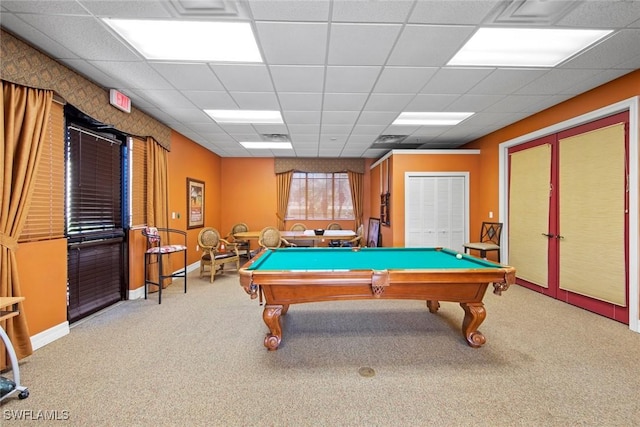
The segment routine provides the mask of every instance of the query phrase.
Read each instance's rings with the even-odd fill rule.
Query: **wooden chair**
[[[248,225],[245,223],[236,223],[232,228],[230,232],[225,239],[230,242],[236,244],[239,252],[240,256],[246,256],[249,260],[252,256],[250,248],[250,240],[246,239],[237,239],[235,236],[236,233],[245,232],[249,231]]]
[[[465,254],[469,250],[475,250],[480,251],[480,257],[486,259],[487,255],[487,252],[493,251],[497,251],[498,263],[501,259],[500,254],[501,233],[503,224],[496,222],[483,222],[481,229],[480,239],[478,242],[464,243]]]
[[[342,226],[338,223],[334,222],[329,224],[328,223],[327,230],[342,230]],[[330,240],[328,244],[329,247],[337,247],[341,246],[341,241],[339,240]]]
[[[147,248],[145,252],[144,267],[145,289],[145,300],[148,296],[148,285],[154,285],[158,286],[158,303],[161,303],[163,284],[165,278],[184,277],[184,292],[187,293],[187,233],[184,231],[170,228],[146,227],[141,231],[147,240]],[[182,251],[184,255],[184,264],[183,269],[171,274],[163,274],[163,263],[164,255],[168,255]],[[157,258],[158,272],[158,282],[151,281],[148,274],[148,267],[152,262],[153,258]],[[178,244],[170,244],[169,240],[171,235],[179,235],[181,242]]]
[[[258,243],[262,248],[267,249],[273,249],[285,246],[296,246],[295,244],[291,243],[282,237],[280,231],[275,227],[269,226],[261,230],[258,241]]]
[[[347,247],[359,247],[363,246],[364,238],[364,228],[363,224],[360,224],[357,229],[356,232],[356,237],[353,238],[349,240],[343,241],[340,246]]]
[[[236,263],[236,270],[240,269],[240,256],[238,250],[238,246],[234,243],[230,242],[225,239],[221,238],[219,232],[214,228],[204,227],[198,235],[198,244],[203,252],[200,261],[200,277],[204,275],[205,267],[209,266],[210,270],[210,282],[213,283],[217,270],[223,271],[225,264],[232,263]]]

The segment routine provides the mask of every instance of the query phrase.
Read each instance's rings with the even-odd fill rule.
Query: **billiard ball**
[[[459,252],[456,256],[457,259],[462,259],[462,256]]]

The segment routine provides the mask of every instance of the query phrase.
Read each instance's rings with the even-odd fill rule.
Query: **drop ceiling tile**
[[[139,96],[144,98],[157,107],[167,109],[190,109],[198,111],[195,107],[192,102],[187,99],[181,92],[174,90],[151,90],[149,89],[142,91],[136,89],[132,91]]]
[[[406,106],[404,111],[413,111],[411,112],[423,111],[427,112],[432,111],[443,111],[460,96],[454,95],[439,94],[435,95],[425,94],[419,94]]]
[[[351,136],[372,136],[376,137],[382,133],[388,125],[380,124],[359,124],[359,123],[354,126]]]
[[[409,23],[436,24],[482,24],[489,13],[502,1],[498,0],[450,0],[444,1],[432,0],[426,1],[417,1],[409,19]]]
[[[280,110],[280,105],[274,92],[230,92],[231,96],[237,104],[240,109],[251,110]]]
[[[172,15],[167,7],[160,1],[105,1],[83,0],[79,2],[94,15],[103,17],[116,18],[122,18],[155,19],[170,18]],[[53,3],[64,3],[60,1]]]
[[[150,66],[146,63],[142,62],[99,61],[89,61],[89,63],[95,67],[100,69],[108,75],[114,76],[120,83],[120,87],[129,89],[160,90],[175,90],[172,86]]]
[[[639,18],[640,14],[640,2],[636,1],[619,1],[613,6],[610,1],[598,1],[593,0],[589,1],[578,2],[579,4],[571,13],[561,19],[557,23],[558,26],[563,26],[587,28],[617,28],[624,27],[631,24]]]
[[[3,0],[1,4],[2,8],[12,12],[37,14],[58,15],[89,15],[86,9],[79,4],[79,2],[64,1],[58,1],[56,2],[48,0],[33,1],[15,0]]]
[[[395,112],[373,112],[363,111],[358,120],[357,125],[381,125],[385,127],[389,125],[395,120],[399,113]]]
[[[360,112],[354,111],[324,111],[322,114],[322,124],[343,125],[347,124],[352,126],[358,118]]]
[[[402,111],[411,100],[416,96],[412,94],[400,94],[386,93],[384,94],[371,94],[364,108],[365,111]]]
[[[504,95],[475,95],[465,94],[467,95],[462,95],[457,98],[442,111],[461,112],[475,112],[482,111],[493,105],[504,98]]]
[[[288,122],[287,126],[289,130],[289,134],[293,137],[303,135],[315,135],[316,139],[320,131],[320,126],[319,121],[312,124],[295,124]]]
[[[549,69],[512,69],[501,68],[495,69],[475,84],[468,92],[472,94],[492,95],[499,94],[505,95],[513,92],[528,84],[547,73]]]
[[[317,134],[295,134],[291,139],[296,147],[300,146],[301,147],[308,147],[317,146],[319,135]]]
[[[326,54],[328,23],[313,23],[305,22],[301,23],[279,22],[258,22],[256,25],[265,62],[269,64],[302,65],[324,64]]]
[[[378,1],[374,2],[352,1],[338,1],[333,3],[332,13],[331,17],[333,22],[364,22],[387,23],[403,23],[407,18],[413,4],[413,0],[395,0],[393,1]]]
[[[353,128],[353,125],[340,125],[324,124],[324,122],[321,126],[321,135],[325,135],[329,134],[334,135],[339,135],[342,137],[347,137],[350,133]]]
[[[490,74],[494,70],[489,68],[443,68],[437,72],[429,82],[422,89],[421,93],[438,94],[464,94],[472,88],[479,82]]]
[[[407,25],[404,29],[386,65],[405,66],[432,66],[439,67],[444,66],[466,41],[474,31],[474,27],[466,26],[439,26]]]
[[[319,124],[321,115],[320,112],[312,112],[290,111],[283,111],[283,115],[286,123],[288,124]]]
[[[32,14],[20,15],[23,20],[43,33],[48,35],[56,42],[62,45],[79,57],[89,60],[95,60],[105,63],[109,61],[141,61],[142,57],[138,55],[129,47],[103,25],[90,16],[67,16]],[[61,29],[73,29],[73,31],[61,31]]]
[[[318,0],[310,1],[288,0],[249,0],[248,2],[254,19],[259,21],[262,20],[288,21],[328,21],[329,15],[331,0]]]
[[[212,70],[205,64],[199,64],[193,63],[189,64],[181,63],[155,62],[150,62],[150,66],[155,69],[158,73],[171,83],[174,88],[181,90],[219,91],[225,90],[224,88]]]
[[[25,22],[14,14],[2,12],[1,19],[1,23],[3,28],[15,34],[19,34],[21,39],[34,46],[38,46],[39,50],[47,53],[54,58],[63,59],[77,59],[81,57],[70,50],[64,45],[43,34],[39,29]]]
[[[324,67],[318,66],[283,66],[277,65],[270,68],[276,90],[280,92],[312,92],[317,93],[322,92],[323,88],[324,71]]]
[[[398,93],[418,93],[427,82],[438,70],[438,68],[420,67],[385,67],[382,72],[374,88],[374,92],[379,93],[387,93],[391,94]]]
[[[196,106],[202,109],[239,109],[238,105],[230,95],[226,92],[202,91],[183,91],[184,95]]]
[[[568,61],[562,64],[560,68],[566,69],[585,68],[591,69],[598,68],[603,68],[601,64],[607,64],[612,68],[627,61],[630,57],[634,57],[638,55],[640,43],[640,29],[630,29],[620,31],[609,38],[606,43],[600,43],[590,48]]]
[[[323,109],[326,111],[358,111],[362,109],[368,98],[368,94],[364,93],[325,93],[324,96]]]
[[[219,80],[228,91],[249,92],[267,92],[273,90],[273,86],[266,66],[261,64],[210,64]]]
[[[322,104],[322,93],[302,93],[280,92],[279,91],[278,96],[282,110],[303,111],[316,111],[321,110]]]
[[[503,97],[503,98],[489,107],[483,110],[484,112],[497,113],[527,112],[530,114],[536,111],[531,111],[531,106],[541,102],[547,97],[544,95],[511,95]]]
[[[343,93],[354,92],[356,93],[371,92],[380,71],[380,67],[362,66],[357,67],[335,66],[329,66],[327,69],[325,91],[338,93],[343,92]]]
[[[515,92],[515,94],[524,95],[553,95],[564,90],[567,94],[567,82],[569,78],[573,86],[578,83],[594,76],[599,73],[599,70],[588,69],[582,70],[552,69],[540,78],[527,85]]]
[[[386,60],[393,45],[402,27],[400,25],[386,24],[382,25],[362,24],[331,24],[331,31],[327,64],[329,65],[374,65],[383,64]]]

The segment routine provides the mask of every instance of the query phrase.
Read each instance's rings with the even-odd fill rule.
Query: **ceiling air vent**
[[[289,135],[285,134],[261,134],[261,137],[263,141],[274,142],[290,142],[290,140]]]
[[[404,142],[408,135],[380,135],[373,143],[370,148],[377,149],[409,149],[416,148],[421,144],[415,143],[417,144]]]
[[[501,5],[495,12],[492,22],[498,24],[510,24],[515,23],[524,24],[547,25],[555,23],[582,2],[576,1],[525,0],[512,0]]]

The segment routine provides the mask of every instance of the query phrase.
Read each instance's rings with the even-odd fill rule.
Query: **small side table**
[[[29,392],[27,388],[21,385],[20,378],[19,366],[16,354],[12,343],[3,328],[0,327],[0,336],[7,350],[9,358],[10,366],[13,372],[13,381],[15,385],[11,391],[0,397],[0,401],[1,401],[17,393],[20,399],[24,399],[29,396]],[[24,297],[0,297],[0,322],[1,322],[16,316],[19,314],[18,303],[24,300]]]

